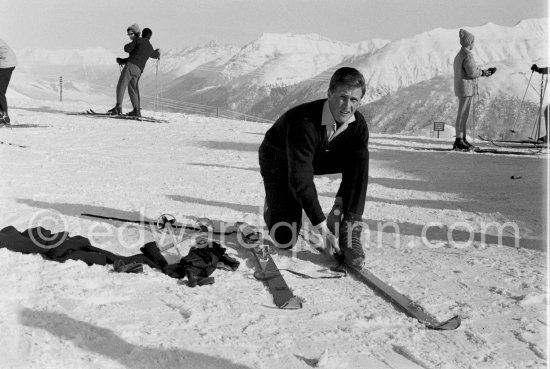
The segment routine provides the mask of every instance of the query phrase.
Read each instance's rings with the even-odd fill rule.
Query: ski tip
[[[461,324],[461,320],[460,316],[457,315],[446,321],[438,324],[429,324],[425,325],[430,329],[437,330],[454,330],[458,328]]]
[[[286,302],[280,306],[279,307],[280,309],[291,310],[296,310],[301,309],[303,305],[302,300],[295,296],[293,296]]]

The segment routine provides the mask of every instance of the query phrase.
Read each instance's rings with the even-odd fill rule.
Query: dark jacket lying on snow
[[[101,265],[113,264],[121,260],[125,264],[133,262],[147,265],[152,268],[159,269],[164,273],[174,278],[181,278],[188,277],[190,286],[196,285],[197,281],[210,276],[217,267],[225,269],[236,270],[239,265],[238,261],[225,254],[226,249],[216,242],[212,240],[206,248],[192,249],[190,253],[177,264],[169,265],[161,254],[155,242],[148,243],[139,250],[143,253],[130,256],[121,256],[93,246],[87,238],[81,236],[69,237],[67,233],[61,233],[53,234],[48,230],[41,227],[33,228],[20,232],[12,225],[0,230],[0,248],[6,248],[12,251],[24,253],[33,253],[42,254],[44,258],[60,262],[68,260],[80,260],[90,265],[96,264]]]

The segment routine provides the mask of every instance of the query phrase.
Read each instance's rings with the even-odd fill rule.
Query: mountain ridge
[[[163,99],[176,111],[184,102],[219,107],[273,120],[291,106],[313,99],[325,97],[330,76],[340,66],[352,66],[362,71],[367,81],[367,92],[363,100],[363,111],[370,106],[379,108],[382,101],[389,102],[390,97],[409,87],[419,84],[429,89],[430,82],[436,84],[432,87],[447,98],[440,99],[430,96],[427,101],[418,101],[416,105],[444,103],[451,106],[440,111],[452,111],[456,103],[452,87],[441,90],[441,80],[452,80],[452,61],[459,49],[458,29],[438,28],[393,41],[375,39],[352,43],[333,40],[318,34],[266,33],[242,47],[223,45],[211,41],[203,45],[163,51],[161,62],[149,61],[141,81],[141,94],[152,95],[161,88]],[[547,64],[547,18],[531,18],[519,21],[515,26],[501,26],[490,22],[481,26],[463,27],[476,35],[476,43],[473,51],[478,64],[484,68],[496,66],[499,70],[492,78],[479,80],[480,98],[489,101],[496,98],[521,98],[527,84],[531,63]],[[61,72],[68,81],[88,82],[91,92],[104,91],[105,96],[113,95],[119,69],[114,62],[115,54],[101,48],[89,48],[82,51],[61,50],[56,52],[40,49],[21,55],[21,70],[31,77],[39,78],[40,73],[52,75]],[[383,118],[373,113],[373,128],[389,132],[405,129],[400,119],[392,119],[393,112],[382,109],[388,114]],[[526,95],[527,104],[537,104],[537,97],[530,93]],[[411,121],[417,121],[412,110],[409,114]],[[38,72],[38,65],[45,70]]]

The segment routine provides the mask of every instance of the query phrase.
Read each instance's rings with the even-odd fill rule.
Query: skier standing
[[[366,90],[365,79],[359,71],[353,68],[344,67],[337,70],[329,81],[328,98],[311,102],[292,108],[281,116],[267,132],[259,150],[259,161],[266,194],[264,216],[272,239],[278,247],[289,248],[294,246],[301,226],[302,210],[306,213],[315,229],[324,238],[326,251],[342,251],[346,264],[355,267],[362,267],[365,257],[361,241],[362,231],[362,215],[365,207],[369,162],[368,142],[369,134],[365,118],[357,110]],[[327,219],[322,210],[314,183],[314,175],[342,172],[342,180],[336,196],[335,203]]]
[[[10,125],[10,119],[8,113],[8,109],[6,97],[6,93],[13,71],[17,64],[17,60],[15,54],[5,41],[0,38],[0,125]]]
[[[124,50],[130,54],[126,59],[117,58],[117,63],[124,66],[118,81],[116,91],[117,102],[114,108],[108,110],[108,114],[118,115],[122,114],[122,104],[127,86],[128,92],[133,108],[133,110],[126,115],[137,117],[141,117],[140,106],[139,80],[148,59],[151,58],[160,59],[160,49],[154,50],[149,40],[152,35],[152,31],[148,28],[143,29],[143,37],[140,37],[140,28],[136,23],[127,28],[128,35],[132,41],[124,46]]]
[[[477,92],[477,84],[475,80],[482,76],[490,77],[495,72],[497,68],[490,68],[484,71],[478,67],[471,51],[473,48],[475,38],[473,34],[461,28],[459,34],[460,43],[462,47],[454,59],[454,91],[459,101],[457,116],[455,125],[456,137],[453,147],[454,150],[463,151],[472,149],[474,147],[467,140],[466,126],[470,112],[473,97]]]

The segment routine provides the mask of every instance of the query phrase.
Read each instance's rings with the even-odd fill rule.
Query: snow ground
[[[230,254],[242,262],[237,272],[215,271],[216,284],[195,289],[145,266],[144,274],[113,274],[110,267],[86,266],[83,262],[69,261],[62,264],[0,249],[0,351],[1,368],[256,368],[539,368],[547,366],[547,312],[546,154],[522,155],[458,153],[433,150],[450,147],[450,141],[416,137],[371,135],[371,175],[365,219],[368,225],[367,268],[442,320],[458,314],[464,319],[458,331],[432,332],[402,313],[354,278],[309,280],[285,273],[285,280],[304,302],[303,310],[282,311],[274,308],[266,287],[251,276],[256,266],[251,254],[229,237],[224,240]],[[256,151],[269,125],[168,113],[161,115],[171,123],[161,124],[63,115],[62,111],[81,111],[91,107],[72,103],[43,104],[35,101],[11,101],[12,129],[0,129],[0,185],[1,227],[12,225],[21,230],[39,222],[57,232],[65,228],[73,235],[91,236],[94,245],[125,255],[135,254],[143,243],[156,238],[150,230],[111,221],[103,222],[80,216],[84,212],[127,218],[155,218],[162,213],[171,213],[185,223],[200,217],[261,224],[259,210],[264,198]],[[288,268],[313,275],[322,275],[325,259],[302,241],[293,251],[278,251],[273,257],[280,268]],[[315,178],[323,207],[328,211],[339,183],[338,175]],[[504,227],[502,238],[491,224]],[[516,237],[511,223],[518,225]]]

